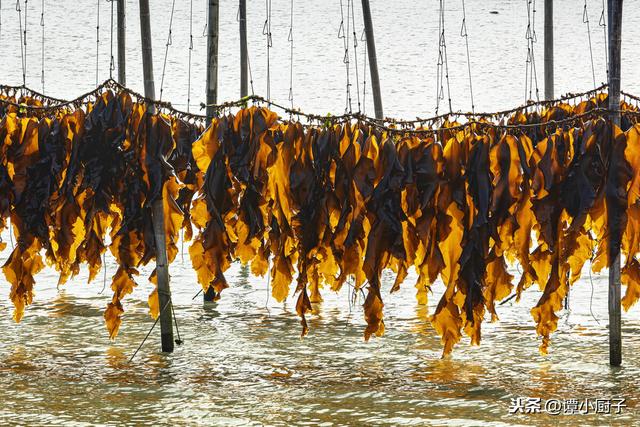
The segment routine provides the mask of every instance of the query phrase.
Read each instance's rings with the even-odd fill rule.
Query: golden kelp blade
[[[365,339],[385,333],[382,272],[387,268],[397,275],[390,291],[397,291],[414,267],[418,303],[427,304],[427,295],[440,276],[445,291],[430,319],[448,355],[464,333],[477,345],[486,311],[497,321],[500,301],[515,291],[518,298],[534,282],[544,293],[531,312],[546,353],[568,288],[578,283],[588,259],[595,271],[609,266],[608,244],[620,244],[625,261],[621,276],[628,289],[622,303],[627,310],[640,298],[640,238],[640,126],[613,127],[594,110],[606,101],[602,94],[574,105],[565,101],[546,105],[542,110],[520,109],[503,118],[484,118],[464,124],[447,119],[439,129],[386,128],[367,120],[317,125],[279,118],[272,110],[255,106],[214,118],[207,129],[165,113],[152,115],[126,91],[103,90],[90,104],[49,112],[4,106],[0,129],[0,227],[5,227],[10,217],[18,242],[3,268],[18,321],[33,298],[34,275],[43,267],[43,259],[59,271],[61,284],[87,264],[91,281],[102,266],[101,257],[108,248],[119,265],[111,284],[113,295],[103,315],[111,338],[117,336],[124,312],[123,301],[136,285],[137,268],[155,260],[156,252],[150,205],[162,197],[168,259],[175,260],[181,233],[190,241],[189,254],[200,286],[220,292],[229,286],[224,274],[235,260],[249,265],[254,275],[269,275],[272,294],[278,302],[297,294],[296,308],[304,336],[308,331],[307,316],[325,288],[337,291],[349,280],[356,289],[368,289],[364,303]],[[154,273],[148,299],[150,315],[155,318],[160,311]],[[515,279],[507,269],[518,262],[523,272]],[[526,127],[515,128],[498,125],[497,120]],[[25,105],[40,105],[26,96]],[[12,97],[0,92],[0,100]]]

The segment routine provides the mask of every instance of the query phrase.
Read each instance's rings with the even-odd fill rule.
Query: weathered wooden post
[[[117,11],[118,19],[118,82],[123,86],[127,86],[127,76],[126,63],[127,59],[126,52],[126,28],[127,28],[125,15],[125,4],[124,0],[118,0],[118,13]]]
[[[364,21],[368,54],[369,59],[372,88],[374,103],[375,115],[377,119],[383,119],[384,117],[381,97],[380,84],[377,64],[377,60],[372,20],[369,2],[369,0],[362,0],[363,17]]]
[[[609,324],[610,366],[620,366],[622,359],[621,326],[621,314],[620,251],[621,231],[611,226],[615,221],[619,221],[619,216],[613,211],[615,209],[608,209],[609,225],[610,230],[618,230],[615,236],[609,235],[609,255],[611,264],[609,270],[609,290],[608,294]],[[620,95],[621,55],[621,33],[623,0],[608,0],[609,54],[609,85],[608,104],[611,122],[616,126],[620,126],[621,120],[620,111]]]
[[[219,0],[208,0],[207,47],[207,77],[206,84],[207,120],[209,123],[214,115],[214,110],[213,105],[217,103],[218,58],[219,14]]]
[[[163,352],[172,352],[174,348],[171,299],[169,280],[168,265],[166,250],[166,239],[164,225],[164,214],[162,196],[161,192],[159,199],[153,202],[152,209],[152,217],[156,249],[156,271],[160,311],[161,343]],[[149,0],[139,0],[143,66],[145,96],[150,99],[155,99],[155,89],[153,71],[150,21]],[[155,114],[155,106],[149,102],[147,109],[148,114]]]
[[[544,15],[544,68],[545,90],[545,99],[550,100],[554,98],[554,53],[553,30],[553,0],[545,0],[544,7],[545,14]]]
[[[240,60],[241,64],[240,73],[240,96],[244,97],[248,95],[248,58],[247,35],[246,10],[246,0],[239,0],[239,20],[240,42]]]
[[[208,0],[207,47],[207,69],[206,94],[207,110],[206,108],[207,123],[211,122],[215,112],[213,105],[217,103],[218,59],[219,20],[219,0]],[[203,298],[205,302],[209,302],[214,301],[216,295],[213,288],[209,287],[203,294]],[[242,26],[242,17],[240,26]]]
[[[125,4],[125,0],[117,0],[117,20],[118,64],[118,81],[121,85],[126,86],[126,23]]]

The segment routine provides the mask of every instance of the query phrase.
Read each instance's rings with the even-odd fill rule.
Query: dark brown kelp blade
[[[151,202],[163,197],[168,260],[175,260],[181,235],[191,241],[189,252],[199,285],[220,294],[229,284],[224,274],[234,260],[249,265],[254,274],[268,277],[273,297],[280,302],[297,293],[296,310],[301,319],[303,337],[309,330],[308,315],[321,300],[324,287],[337,291],[347,282],[364,293],[365,340],[385,332],[382,272],[387,268],[397,275],[390,289],[396,292],[414,267],[418,302],[426,305],[428,293],[440,279],[445,289],[430,320],[448,354],[465,333],[473,344],[479,344],[485,313],[498,320],[499,302],[515,291],[518,296],[535,283],[543,294],[531,312],[542,340],[541,351],[546,352],[566,293],[579,279],[588,260],[594,272],[609,265],[608,245],[620,246],[625,260],[621,278],[628,288],[622,302],[627,310],[640,298],[640,127],[627,115],[623,131],[610,125],[600,109],[607,98],[602,93],[575,105],[565,100],[538,110],[531,108],[464,124],[447,120],[438,129],[388,128],[367,120],[311,125],[279,118],[272,110],[254,106],[215,118],[207,128],[170,114],[152,114],[128,92],[102,89],[91,103],[50,110],[36,110],[16,105],[15,93],[0,93],[3,117],[0,123],[0,226],[7,227],[9,218],[18,242],[3,267],[15,308],[14,317],[19,322],[34,295],[35,275],[48,263],[60,273],[60,286],[87,264],[91,281],[102,267],[102,256],[108,249],[119,265],[110,283],[113,293],[104,315],[110,338],[117,336],[125,312],[123,300],[137,285],[138,268],[155,260],[155,243],[151,225]],[[159,316],[158,294],[154,288],[148,298],[151,316]],[[507,269],[517,262],[523,272],[516,278]],[[27,105],[43,105],[27,96],[19,101]],[[611,209],[618,215],[613,226],[607,220]],[[621,241],[609,242],[611,235],[622,235]],[[630,113],[634,108],[624,103],[621,107]],[[149,279],[155,287],[155,272]]]

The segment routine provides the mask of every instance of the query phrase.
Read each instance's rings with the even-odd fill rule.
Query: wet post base
[[[203,294],[203,301],[206,302],[214,302],[216,297],[216,293],[212,286],[210,286]]]

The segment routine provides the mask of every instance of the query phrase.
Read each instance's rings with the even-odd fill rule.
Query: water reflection
[[[69,420],[61,415],[68,414],[75,422],[113,423],[112,413],[122,413],[122,423],[156,423],[168,416],[177,423],[279,424],[335,422],[345,424],[456,424],[461,425],[506,423],[571,425],[576,419],[542,416],[513,418],[507,414],[511,397],[571,398],[621,396],[629,398],[630,411],[635,411],[640,358],[638,354],[640,322],[633,310],[624,317],[625,363],[621,370],[608,369],[606,326],[597,324],[589,312],[590,287],[580,282],[572,293],[570,322],[559,321],[559,330],[552,338],[551,354],[546,358],[538,355],[534,326],[527,316],[540,293],[528,292],[521,303],[498,307],[501,322],[484,324],[482,345],[472,347],[464,336],[450,358],[441,359],[442,346],[429,322],[442,286],[436,284],[428,306],[416,305],[412,286],[403,286],[397,294],[387,295],[385,308],[387,335],[364,343],[362,299],[350,302],[352,291],[347,285],[339,294],[324,290],[322,303],[314,305],[308,319],[311,334],[302,340],[293,300],[281,305],[268,297],[266,282],[235,263],[229,272],[231,286],[216,304],[203,304],[201,298],[192,301],[196,284],[189,266],[173,268],[175,311],[184,343],[172,356],[159,353],[159,331],[155,329],[132,363],[129,359],[152,325],[145,303],[149,288],[142,282],[125,301],[125,314],[120,336],[114,343],[107,339],[101,315],[109,296],[99,297],[78,278],[59,291],[52,284],[39,287],[36,304],[28,309],[22,324],[15,325],[7,314],[0,318],[0,325],[7,333],[0,345],[0,377],[6,385],[0,389],[0,397],[8,409],[0,413],[0,418],[34,413],[33,402],[42,401],[37,416],[24,418],[25,422],[61,424]],[[606,318],[606,287],[596,289],[592,307],[599,318]],[[39,283],[55,283],[55,273],[48,270],[38,277]],[[395,278],[389,274],[383,286],[388,289]],[[5,314],[11,309],[6,301],[1,303]],[[180,283],[194,283],[192,288],[176,285]],[[406,283],[415,280],[412,272]],[[596,419],[585,418],[587,424]]]

